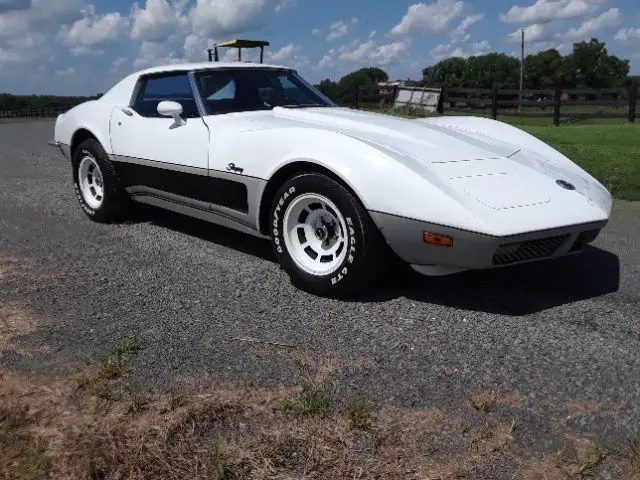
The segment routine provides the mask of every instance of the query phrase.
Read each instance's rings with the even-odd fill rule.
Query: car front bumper
[[[494,268],[560,257],[566,255],[580,252],[584,246],[596,239],[607,221],[599,221],[507,236],[499,237],[472,232],[377,212],[369,212],[392,250],[404,261],[409,264],[417,271],[426,275],[444,275],[472,269],[477,270]],[[423,237],[425,233],[433,233],[452,238],[453,242],[451,246],[434,245],[425,243]]]
[[[56,141],[52,141],[48,142],[48,144],[53,147],[57,148],[65,159],[70,159],[70,146],[60,142]]]

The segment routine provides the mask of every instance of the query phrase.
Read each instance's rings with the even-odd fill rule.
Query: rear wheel
[[[270,222],[273,246],[281,266],[288,274],[293,284],[300,289],[317,295],[335,297],[358,294],[376,282],[384,272],[389,260],[388,250],[382,236],[359,201],[344,186],[327,176],[319,173],[306,173],[292,177],[283,184],[276,196],[271,211]]]
[[[80,143],[73,153],[72,162],[74,189],[81,207],[86,214],[93,220],[97,222],[110,222],[122,220],[125,216],[129,203],[130,197],[123,188],[117,174],[115,167],[98,141],[91,138]]]

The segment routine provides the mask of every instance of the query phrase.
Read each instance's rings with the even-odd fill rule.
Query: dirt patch
[[[33,333],[38,329],[39,325],[35,315],[25,308],[14,305],[0,306],[0,351],[5,350],[14,350],[23,354],[28,353],[28,348],[21,341],[21,337]]]
[[[554,454],[541,458],[534,458],[523,462],[523,480],[561,480],[571,478],[577,478],[593,476],[606,458],[609,453],[599,442],[591,438],[567,436],[561,447]]]

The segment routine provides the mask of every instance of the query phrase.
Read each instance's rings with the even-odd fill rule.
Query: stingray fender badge
[[[238,167],[233,163],[229,163],[226,170],[238,173],[241,173],[245,170],[242,168]]]
[[[557,181],[556,179],[556,184],[563,188],[567,190],[575,190],[575,186],[572,184],[564,180],[560,179],[558,179]]]

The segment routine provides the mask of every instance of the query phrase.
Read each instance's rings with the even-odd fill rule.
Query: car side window
[[[158,76],[152,76],[142,80],[138,95],[132,108],[142,116],[156,118],[167,118],[161,116],[157,111],[157,107],[160,102],[165,100],[178,102],[183,106],[183,118],[193,118],[199,116],[196,102],[187,73],[182,72],[177,74]]]
[[[220,70],[211,72],[202,73],[196,76],[197,81],[208,115],[215,115],[248,111],[265,110],[270,108],[266,99],[265,87],[270,87],[261,81],[256,82],[252,73],[239,70]]]

